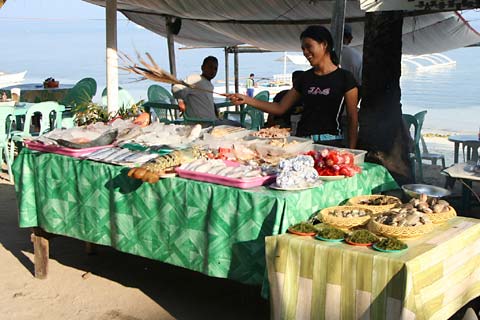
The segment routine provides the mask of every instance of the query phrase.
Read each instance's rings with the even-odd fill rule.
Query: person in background
[[[303,101],[303,112],[295,135],[302,137],[318,136],[318,142],[337,146],[343,145],[340,118],[343,110],[344,102],[347,110],[348,126],[348,147],[354,149],[356,146],[358,134],[358,116],[357,112],[358,94],[357,84],[351,72],[338,67],[338,58],[334,49],[332,36],[324,26],[310,26],[301,33],[300,37],[303,54],[311,64],[312,68],[304,72],[293,86],[278,103],[261,101],[241,94],[232,94],[228,96],[234,104],[248,104],[265,112],[280,116],[289,110],[301,97]]]
[[[246,92],[247,96],[252,97],[254,96],[254,83],[255,85],[254,79],[254,75],[252,72],[247,79],[246,82]]]
[[[175,98],[183,100],[187,106],[185,113],[188,117],[206,120],[214,120],[218,118],[215,110],[214,103],[213,94],[199,90],[192,89],[182,85],[174,85],[172,89]],[[203,61],[201,68],[202,74],[192,74],[186,77],[184,81],[189,84],[194,86],[199,89],[213,91],[214,87],[211,81],[217,74],[218,66],[218,61],[216,57],[208,56]]]
[[[362,84],[362,62],[363,64],[362,54],[357,50],[349,46],[352,40],[353,40],[352,29],[350,25],[346,24],[344,27],[343,46],[342,50],[341,63],[341,68],[348,70],[352,73],[358,85],[361,86]]]
[[[179,106],[183,105],[185,109],[185,113],[188,118],[209,121],[213,121],[215,125],[220,124],[239,126],[241,125],[237,122],[224,119],[219,119],[215,108],[213,94],[202,90],[213,91],[214,87],[211,81],[216,75],[218,70],[218,59],[213,56],[208,56],[203,61],[201,68],[202,73],[189,75],[184,81],[189,84],[201,90],[192,89],[185,86],[176,84],[172,88],[173,96],[178,99]]]
[[[267,120],[267,126],[269,127],[278,125],[282,128],[292,128],[291,117],[294,113],[295,114],[301,113],[303,106],[302,98],[301,100],[296,101],[294,105],[282,115],[278,116],[272,115],[274,114],[269,114]],[[289,90],[284,90],[277,93],[273,99],[273,102],[279,103],[285,95]],[[292,84],[295,85],[295,83],[298,79],[303,73],[305,71],[297,70],[292,73]]]
[[[341,59],[341,67],[351,72],[353,75],[358,85],[359,95],[359,100],[361,96],[362,74],[362,69],[363,61],[361,52],[349,46],[352,40],[353,40],[352,29],[350,25],[346,24],[344,27],[343,45]],[[347,116],[345,110],[344,110],[341,121],[344,132],[346,131],[347,125]],[[344,134],[344,143],[348,138],[348,134]]]

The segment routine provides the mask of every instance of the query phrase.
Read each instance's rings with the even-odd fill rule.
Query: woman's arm
[[[357,148],[356,147],[358,136],[358,114],[357,110],[358,98],[358,90],[356,87],[346,92],[344,96],[346,104],[347,117],[348,123],[348,140],[349,148],[353,149]]]
[[[300,98],[300,94],[294,89],[290,89],[285,95],[280,102],[268,102],[259,100],[240,94],[232,94],[227,96],[235,105],[246,104],[250,105],[258,109],[273,115],[282,115]]]

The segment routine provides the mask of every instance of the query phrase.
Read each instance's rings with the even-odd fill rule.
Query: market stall
[[[73,157],[24,149],[14,163],[15,182],[19,207],[20,227],[38,227],[49,233],[67,236],[98,244],[111,246],[119,250],[194,270],[211,276],[228,278],[247,283],[262,283],[265,269],[264,240],[266,236],[284,233],[291,224],[307,219],[322,208],[338,204],[355,195],[377,193],[398,187],[386,169],[378,165],[366,163],[360,165],[362,172],[350,177],[334,181],[329,181],[297,191],[276,190],[265,186],[243,189],[177,177],[161,179],[154,183],[146,183],[128,176],[129,167]]]

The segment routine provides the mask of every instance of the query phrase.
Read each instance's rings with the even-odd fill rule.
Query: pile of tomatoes
[[[357,173],[361,173],[361,168],[354,164],[354,155],[350,152],[331,149],[324,149],[320,151],[313,150],[306,153],[306,155],[312,156],[314,160],[314,167],[317,171],[320,176],[334,176],[343,175],[348,177],[352,177]]]

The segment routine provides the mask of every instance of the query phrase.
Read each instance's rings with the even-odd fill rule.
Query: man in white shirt
[[[210,92],[214,90],[214,87],[211,81],[216,75],[218,70],[218,61],[216,57],[209,56],[204,59],[201,67],[202,73],[201,75],[195,74],[190,75],[183,81],[201,90],[194,89],[181,85],[174,85],[172,91],[174,95],[179,101],[179,105],[181,105],[183,99],[185,103],[185,114],[187,118],[198,120],[212,121],[216,125],[225,125],[240,126],[239,123],[231,120],[218,118],[214,103],[213,94]]]
[[[184,100],[186,104],[186,109],[185,113],[187,117],[205,120],[216,120],[217,118],[214,103],[213,94],[205,91],[193,89],[180,85],[174,85],[172,89],[175,98]],[[189,75],[184,81],[189,84],[194,86],[196,88],[211,91],[213,91],[214,87],[211,81],[217,74],[218,66],[218,61],[216,57],[209,56],[204,59],[201,67],[202,75],[196,74]]]
[[[345,69],[349,71],[353,74],[356,81],[359,86],[363,85],[362,84],[362,53],[357,50],[350,47],[349,46],[353,38],[352,33],[352,29],[350,25],[344,25],[344,31],[343,44],[341,60],[341,68]]]

